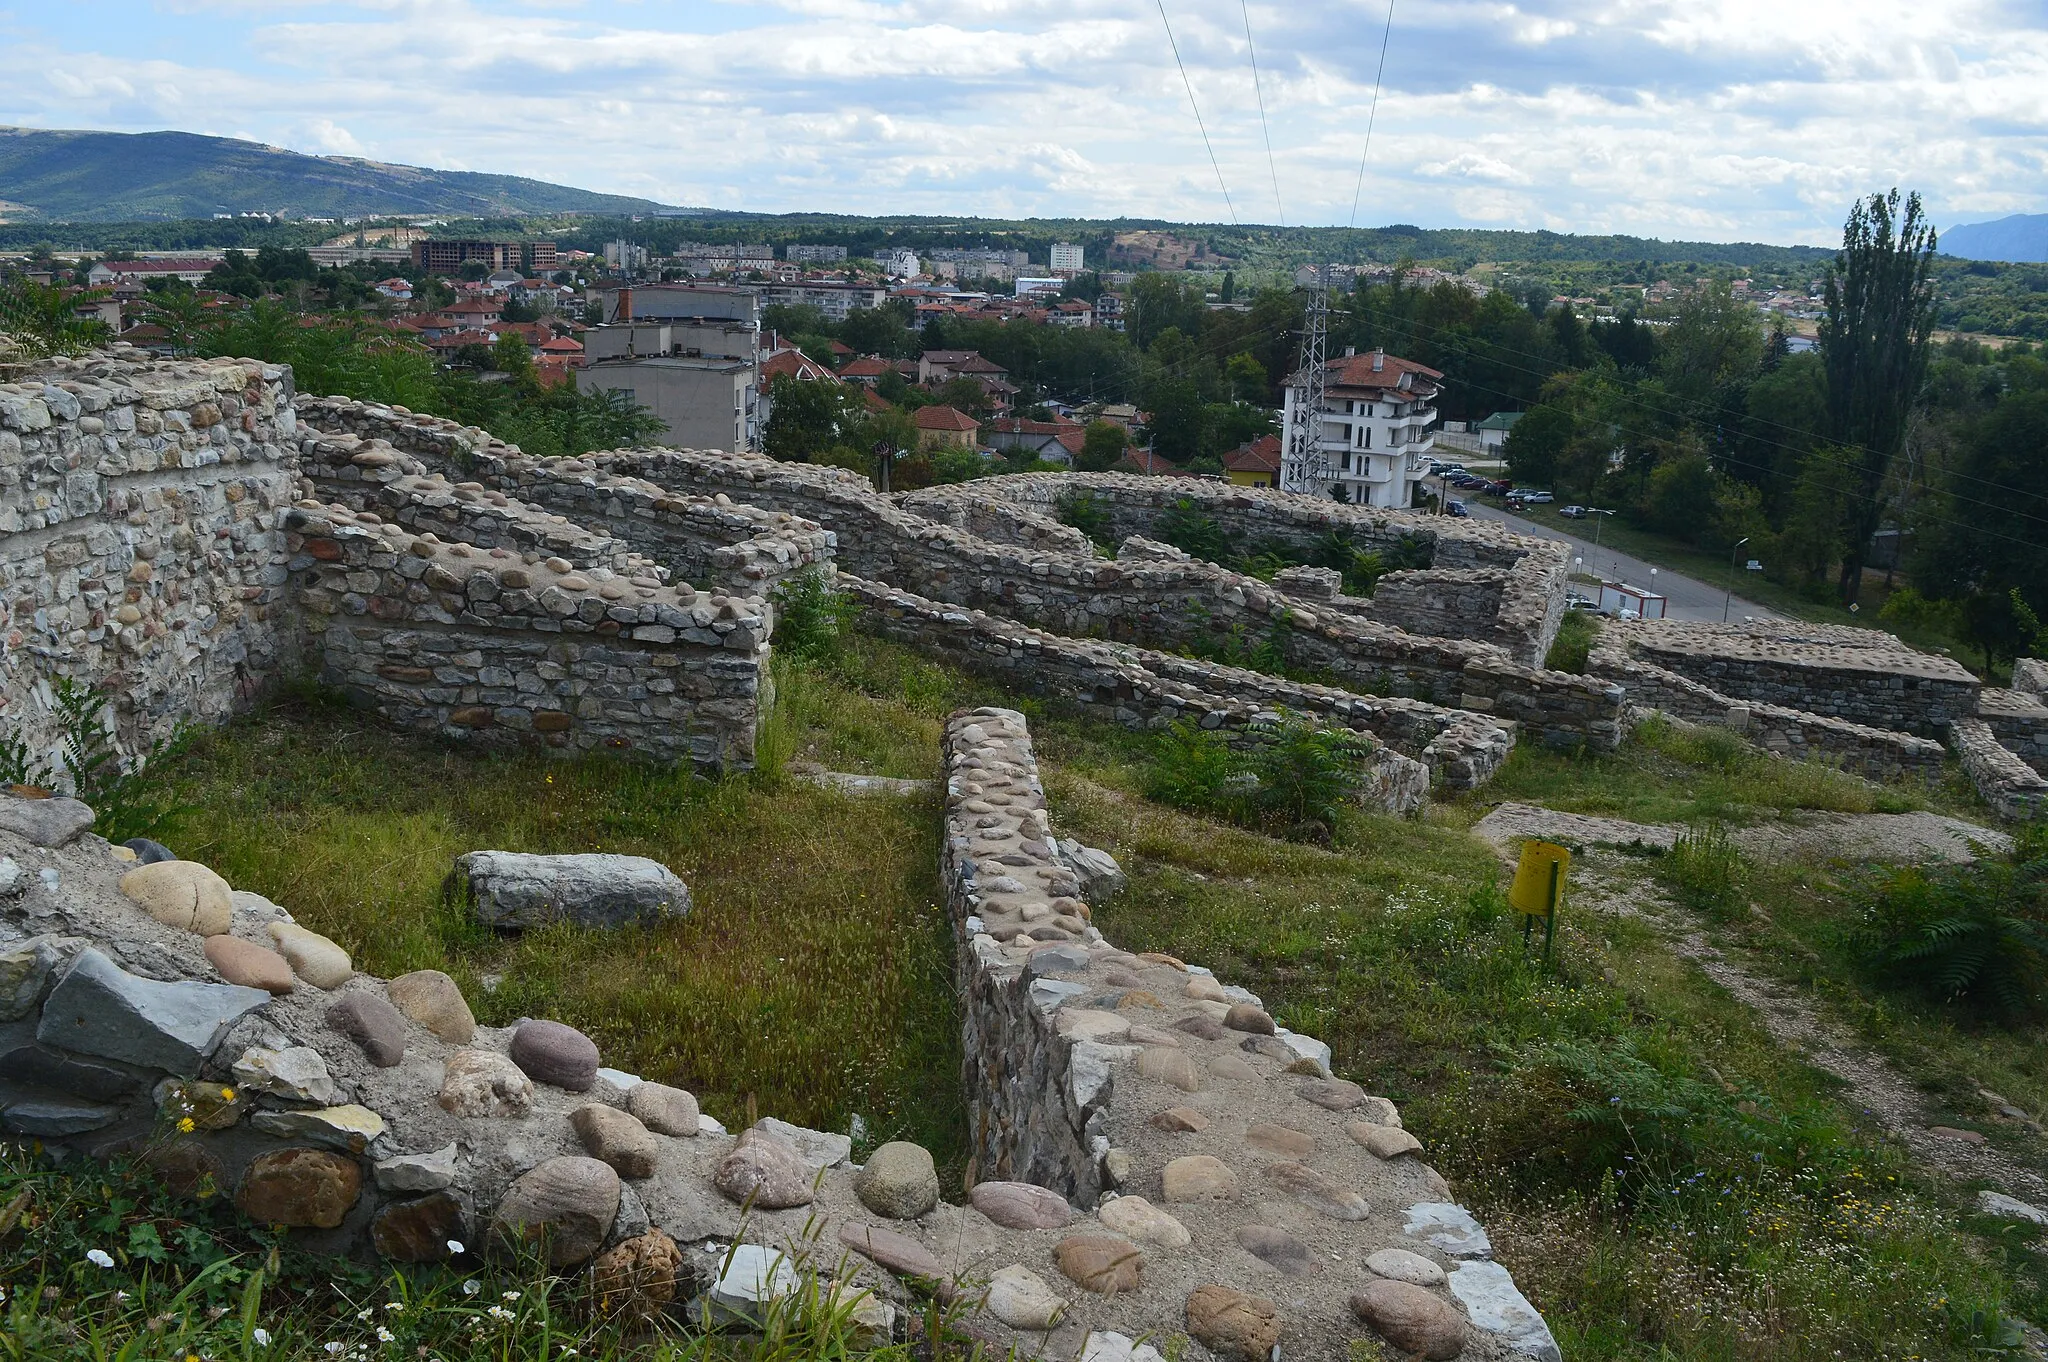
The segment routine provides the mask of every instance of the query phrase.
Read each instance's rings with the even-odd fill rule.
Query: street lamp
[[[1730,608],[1732,601],[1732,589],[1736,567],[1736,559],[1737,553],[1741,547],[1750,541],[1748,535],[1737,541],[1731,547],[1731,558],[1727,592],[1724,598],[1724,623],[1729,622]]]

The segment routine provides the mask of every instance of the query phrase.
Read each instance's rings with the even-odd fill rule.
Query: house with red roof
[[[979,424],[973,417],[950,406],[927,406],[918,409],[912,416],[919,433],[919,448],[926,449],[948,447],[972,450],[978,448]]]
[[[1178,476],[1183,471],[1171,462],[1147,449],[1132,448],[1112,467],[1110,471],[1157,476]]]
[[[1278,488],[1282,453],[1279,436],[1270,434],[1251,441],[1223,455],[1222,463],[1230,484],[1241,486]]]
[[[987,422],[987,442],[989,447],[1004,453],[1021,452],[1046,462],[1070,464],[1084,444],[1084,428],[1080,423],[1064,418],[1042,421],[1011,417],[997,417]]]

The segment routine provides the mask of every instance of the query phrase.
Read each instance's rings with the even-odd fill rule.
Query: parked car
[[[1447,505],[1447,513],[1454,518],[1470,518],[1470,513],[1465,503],[1457,501],[1449,501]]]
[[[1562,517],[1575,519],[1585,517],[1588,513],[1586,508],[1580,505],[1574,504],[1560,507],[1558,513]]]
[[[1450,478],[1452,485],[1464,490],[1481,490],[1489,487],[1487,481],[1475,475],[1466,473]]]
[[[1505,496],[1513,490],[1512,482],[1504,479],[1487,481],[1485,489],[1493,494]]]

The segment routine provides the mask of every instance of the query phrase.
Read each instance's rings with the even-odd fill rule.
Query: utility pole
[[[1289,430],[1283,455],[1280,485],[1283,490],[1327,497],[1332,480],[1327,455],[1322,447],[1323,408],[1327,385],[1326,356],[1330,268],[1326,262],[1314,265],[1301,336],[1295,425]]]

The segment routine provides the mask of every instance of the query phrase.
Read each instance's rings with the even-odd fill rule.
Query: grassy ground
[[[1960,771],[1951,771],[1940,783],[1877,785],[1816,762],[1800,762],[1773,757],[1729,732],[1710,727],[1681,726],[1654,720],[1635,731],[1632,741],[1617,753],[1588,756],[1569,755],[1533,746],[1518,747],[1495,779],[1459,806],[1477,813],[1496,802],[1515,800],[1577,813],[1646,822],[1718,821],[1743,824],[1810,811],[1849,813],[1894,813],[1925,809],[1981,820],[1988,814]]]
[[[1501,900],[1494,856],[1465,831],[1489,801],[1513,797],[1658,822],[1916,806],[1945,795],[1886,790],[1750,754],[1715,737],[1656,728],[1609,758],[1519,751],[1484,797],[1437,807],[1425,821],[1345,816],[1327,847],[1287,842],[1165,808],[1142,798],[1153,742],[1027,703],[1058,829],[1115,851],[1133,882],[1098,918],[1118,944],[1195,958],[1261,993],[1282,1022],[1330,1041],[1341,1073],[1395,1099],[1577,1361],[1996,1357],[2009,1315],[2045,1316],[2024,1246],[1963,1217],[1954,1190],[1926,1185],[1817,1072],[1787,1056],[1754,1021],[1636,918],[1566,917],[1553,969],[1527,957]],[[391,736],[346,712],[304,706],[273,711],[209,738],[184,763],[192,802],[177,848],[278,899],[382,973],[434,964],[457,975],[489,1022],[543,1010],[592,1030],[613,1062],[693,1087],[724,1120],[745,1119],[748,1106],[832,1129],[861,1113],[880,1136],[903,1133],[957,1162],[960,1118],[957,1044],[947,931],[936,904],[936,799],[854,801],[769,775],[710,783],[593,764],[475,756]],[[940,720],[954,706],[1003,699],[986,687],[886,645],[854,638],[829,665],[784,670],[767,751],[846,771],[934,776]],[[452,854],[478,846],[635,852],[663,858],[691,882],[699,907],[686,923],[654,932],[483,935],[440,907],[439,880]],[[152,1266],[148,1235],[182,1243],[184,1226],[131,1189],[38,1192],[107,1204],[41,1221],[43,1240],[0,1236],[7,1280],[53,1284],[52,1308],[146,1324],[108,1285],[193,1278],[195,1267]],[[456,1281],[364,1278],[342,1292],[279,1286],[279,1316],[308,1344],[329,1332],[369,1340],[353,1311],[413,1289],[450,1328],[406,1340],[455,1358],[487,1329]],[[211,1327],[205,1356],[253,1356],[226,1284],[191,1296],[177,1327]],[[543,1291],[588,1354],[624,1346],[578,1313],[573,1290]],[[123,1276],[82,1265],[86,1236],[103,1233]],[[26,1326],[10,1328],[14,1356],[41,1356]],[[2028,1064],[2024,1037],[2005,1052],[2015,1070]],[[26,1175],[0,1169],[0,1202]]]
[[[876,1139],[914,1138],[950,1165],[961,1158],[959,1094],[928,1075],[958,1069],[957,1026],[951,999],[951,941],[936,885],[937,796],[859,800],[791,780],[741,778],[715,782],[597,759],[571,763],[526,756],[489,756],[392,734],[348,710],[293,704],[239,722],[203,741],[184,762],[186,812],[167,838],[181,854],[210,863],[236,885],[264,893],[349,949],[361,967],[386,976],[429,966],[452,973],[485,1023],[501,1025],[525,1015],[557,1017],[592,1034],[609,1064],[688,1088],[728,1124],[759,1112],[842,1132],[858,1114]],[[650,856],[672,867],[691,887],[696,907],[686,920],[660,928],[587,931],[563,927],[500,938],[442,903],[441,884],[454,855],[481,847],[539,852],[604,851]],[[892,775],[935,775],[937,719],[862,697],[812,672],[785,669],[773,746]]]
[[[1113,848],[1133,874],[1131,887],[1097,916],[1106,933],[1130,949],[1169,949],[1259,991],[1282,1022],[1330,1041],[1341,1073],[1396,1099],[1460,1194],[1482,1211],[1503,1258],[1548,1316],[1570,1359],[1956,1358],[1998,1355],[2015,1315],[2041,1313],[2040,1297],[2014,1246],[1978,1233],[1951,1190],[1927,1185],[1819,1072],[1787,1056],[1749,1013],[1676,956],[1649,925],[1625,917],[1566,919],[1552,971],[1529,959],[1499,898],[1494,857],[1461,831],[1482,805],[1445,807],[1428,822],[1350,818],[1329,848],[1285,844],[1143,802],[1141,754],[1043,726],[1050,793],[1062,829]],[[1775,763],[1752,770],[1715,746],[1653,729],[1647,741],[1603,760],[1520,753],[1487,796],[1551,797],[1599,812],[1660,819],[1914,805],[1917,798]]]

